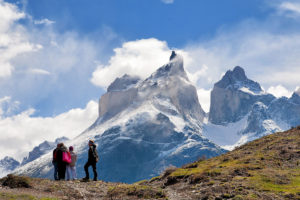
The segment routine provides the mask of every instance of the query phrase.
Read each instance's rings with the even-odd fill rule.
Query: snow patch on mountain
[[[202,131],[203,121],[206,115],[199,103],[196,89],[189,80],[183,66],[183,58],[172,51],[169,63],[161,67],[146,79],[142,80],[135,79],[127,75],[117,79],[113,82],[104,95],[99,99],[99,117],[93,125],[77,137],[70,141],[66,142],[66,145],[73,145],[78,155],[78,161],[77,168],[81,170],[87,159],[87,143],[89,139],[93,139],[97,145],[100,157],[100,161],[98,166],[99,176],[102,180],[110,181],[125,182],[131,183],[143,179],[150,178],[161,173],[164,169],[170,165],[179,166],[194,161],[199,157],[204,156],[208,158],[224,153],[226,151],[202,136]],[[42,177],[52,177],[51,159],[51,154],[47,154],[39,159],[33,161],[18,169],[16,173]],[[78,171],[79,177],[84,176],[83,171]]]
[[[5,158],[4,156],[4,158],[0,160],[0,178],[3,178],[1,177],[8,175],[6,174],[10,173],[21,164],[13,158],[11,157],[6,156]]]

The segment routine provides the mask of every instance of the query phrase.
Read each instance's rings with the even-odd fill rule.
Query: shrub
[[[31,188],[32,186],[28,177],[17,176],[10,174],[8,175],[6,176],[8,177],[4,177],[1,181],[3,186],[7,186],[11,188]]]

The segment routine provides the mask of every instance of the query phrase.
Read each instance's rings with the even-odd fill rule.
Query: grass
[[[51,198],[47,197],[37,198],[31,195],[25,194],[16,194],[4,193],[0,193],[0,199],[3,200],[59,200],[56,198]]]
[[[278,194],[281,193],[298,195],[300,191],[300,169],[297,170],[296,170],[291,174],[286,175],[286,177],[281,176],[280,178],[279,176],[280,181],[285,181],[281,179],[287,179],[289,180],[285,183],[287,184],[282,183],[278,183],[278,181],[276,177],[276,174],[284,174],[287,173],[281,170],[272,171],[273,175],[268,174],[265,170],[264,173],[255,173],[255,175],[254,176],[250,178],[251,183],[259,190],[274,192]]]
[[[154,188],[150,186],[134,184],[130,185],[122,184],[118,184],[120,185],[110,187],[108,192],[108,196],[111,197],[121,197],[126,195],[130,196],[134,196],[138,198],[151,199],[165,199],[166,197],[162,189],[160,188]]]
[[[220,156],[206,160],[200,161],[186,165],[171,172],[169,176],[165,177],[166,182],[171,180],[174,185],[182,180],[191,184],[198,184],[201,191],[203,186],[205,186],[209,195],[213,195],[214,191],[210,191],[209,186],[220,187],[219,194],[225,198],[232,193],[223,193],[227,189],[232,191],[235,195],[232,199],[261,199],[263,195],[269,195],[275,198],[300,199],[300,161],[299,157],[300,153],[300,126],[285,132],[276,133],[248,143],[232,151]],[[225,190],[221,190],[222,186]]]

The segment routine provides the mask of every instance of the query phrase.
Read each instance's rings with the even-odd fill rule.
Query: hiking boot
[[[94,178],[93,181],[97,181],[97,178]]]
[[[90,181],[89,178],[86,177],[82,179],[82,182],[89,182]]]

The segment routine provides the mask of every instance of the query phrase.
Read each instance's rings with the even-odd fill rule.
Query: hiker
[[[76,166],[77,156],[75,152],[74,153],[74,149],[72,145],[71,147],[70,145],[69,150],[71,157],[71,164],[70,162],[67,166],[67,180],[75,180],[77,178],[76,175],[77,177],[76,172]]]
[[[97,181],[97,177],[96,164],[98,161],[98,155],[97,151],[96,146],[93,140],[89,140],[88,144],[89,148],[88,155],[88,160],[85,165],[84,168],[86,175],[86,177],[82,180],[88,181],[89,179],[89,172],[88,170],[89,166],[92,166],[94,175],[94,177],[93,181]]]
[[[58,180],[65,180],[66,167],[67,163],[63,160],[63,155],[64,153],[68,153],[68,150],[63,143],[60,143],[57,152],[56,159],[57,157],[58,174]]]
[[[57,158],[57,151],[59,147],[60,144],[57,144],[57,146],[53,151],[53,156],[52,163],[54,167],[54,180],[58,180],[58,173]]]

